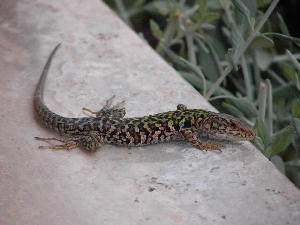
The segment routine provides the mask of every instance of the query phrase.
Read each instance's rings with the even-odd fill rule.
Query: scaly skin
[[[121,107],[121,103],[111,107],[112,98],[108,100],[106,105],[98,112],[94,112],[88,109],[83,109],[97,116],[95,117],[69,118],[63,117],[55,113],[48,109],[43,100],[43,89],[46,77],[53,57],[60,45],[59,43],[51,53],[44,68],[34,95],[34,103],[37,114],[43,123],[48,127],[55,130],[61,135],[66,137],[65,139],[49,138],[43,138],[35,137],[39,140],[54,140],[62,142],[62,145],[40,146],[40,148],[59,149],[71,149],[79,146],[89,151],[94,151],[101,147],[104,143],[111,144],[131,146],[139,146],[177,140],[184,140],[188,142],[198,149],[203,150],[219,150],[223,147],[221,144],[208,141],[202,143],[199,139],[199,136],[205,137],[209,139],[220,139],[233,141],[250,140],[254,138],[255,134],[246,126],[244,122],[227,114],[223,114],[206,111],[199,109],[188,109],[185,105],[179,104],[176,111],[171,111],[142,117],[128,118],[124,118],[125,114],[125,109]]]

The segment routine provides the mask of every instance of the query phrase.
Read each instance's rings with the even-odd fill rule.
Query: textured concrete
[[[64,151],[38,150],[40,143],[34,140],[34,136],[50,137],[56,134],[45,129],[35,120],[32,102],[32,95],[44,64],[49,53],[58,42],[62,42],[63,46],[56,56],[47,81],[45,97],[46,102],[52,110],[65,116],[84,116],[81,107],[88,107],[95,110],[101,107],[107,98],[115,94],[118,101],[125,99],[128,116],[140,116],[175,109],[178,103],[184,103],[190,107],[211,109],[208,103],[152,50],[102,3],[96,0],[47,0],[21,0],[16,3],[15,8],[6,11],[10,15],[3,15],[4,20],[0,27],[0,106],[0,225],[19,224],[50,224],[78,225],[95,224],[228,224],[234,225],[249,224],[300,224],[300,193],[282,174],[249,143],[238,145],[228,145],[222,153],[198,151],[187,144],[163,144],[131,149],[107,145],[92,155],[80,150]]]

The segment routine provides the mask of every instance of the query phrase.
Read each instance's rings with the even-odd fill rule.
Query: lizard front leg
[[[187,110],[187,106],[183,104],[178,104],[177,106],[177,110],[178,110],[182,111]]]
[[[217,150],[221,151],[221,148],[224,147],[223,145],[219,143],[213,142],[208,141],[202,142],[198,139],[198,135],[197,131],[193,130],[189,128],[185,128],[187,129],[182,129],[180,132],[186,141],[190,143],[196,148],[203,151],[206,150]]]

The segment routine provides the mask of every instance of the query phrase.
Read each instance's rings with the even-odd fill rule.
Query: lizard
[[[200,109],[189,109],[183,104],[178,104],[177,110],[139,117],[125,118],[126,111],[121,102],[111,107],[113,97],[106,101],[106,105],[100,110],[96,112],[86,108],[82,108],[96,116],[73,118],[69,118],[61,116],[52,111],[46,106],[43,96],[45,82],[53,57],[61,44],[58,44],[51,52],[43,69],[34,94],[34,108],[39,118],[45,126],[58,132],[63,138],[48,138],[34,137],[38,140],[45,141],[58,141],[62,144],[43,146],[39,146],[39,148],[46,149],[71,149],[80,147],[88,151],[95,151],[100,148],[104,144],[112,144],[131,147],[134,146],[142,146],[164,142],[181,140],[189,143],[194,147],[200,150],[221,150],[224,146],[214,140],[240,141],[253,140],[256,134],[248,127],[244,121],[227,114],[208,111]],[[200,137],[207,138],[203,142]]]

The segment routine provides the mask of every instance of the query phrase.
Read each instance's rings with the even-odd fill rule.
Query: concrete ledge
[[[107,145],[92,155],[77,149],[70,152],[38,150],[40,143],[34,140],[34,136],[50,137],[55,134],[45,129],[35,120],[32,102],[32,96],[43,66],[50,52],[58,42],[62,42],[63,46],[55,58],[46,85],[45,99],[48,106],[54,111],[65,116],[83,116],[82,107],[97,109],[114,93],[117,97],[116,101],[126,99],[127,116],[138,116],[176,109],[177,103],[183,103],[192,108],[212,109],[210,105],[109,9],[103,3],[96,0],[31,1],[21,0],[16,3],[15,8],[7,11],[8,15],[0,27],[1,46],[0,44],[0,99],[1,103],[0,120],[0,225],[17,224],[83,224],[229,224],[233,225],[248,224],[300,224],[300,193],[265,157],[249,143],[238,145],[227,145],[222,153],[208,152],[200,152],[186,144],[164,144],[130,149]]]

